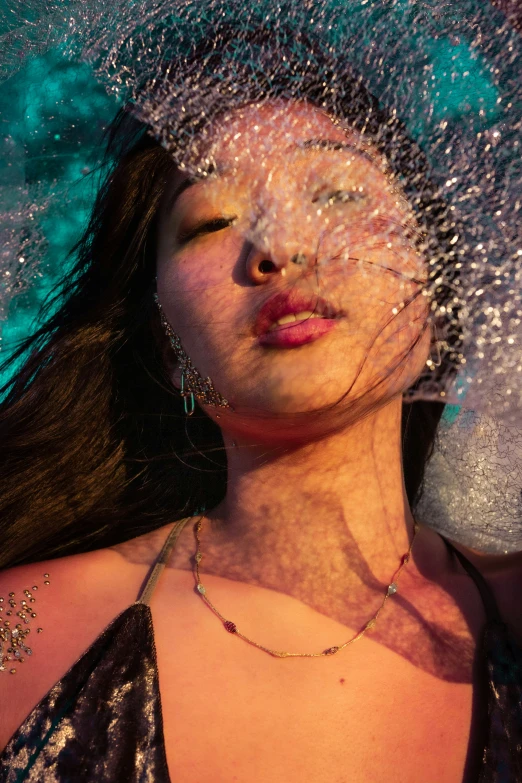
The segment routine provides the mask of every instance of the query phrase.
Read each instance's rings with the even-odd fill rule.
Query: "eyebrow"
[[[301,142],[297,142],[296,145],[301,148],[313,149],[317,148],[336,151],[341,150],[348,150],[354,152],[375,164],[375,158],[368,152],[355,145],[348,142],[342,142],[334,140],[318,138],[320,139],[312,139]]]
[[[181,182],[174,190],[168,198],[167,211],[170,215],[176,201],[183,192],[192,186],[201,182],[208,176],[216,171],[216,167],[214,164],[210,164],[204,171],[204,176],[198,178],[194,177],[188,177]]]
[[[347,142],[343,142],[327,139],[320,139],[310,139],[303,142],[296,142],[295,146],[302,149],[320,149],[336,151],[343,150],[349,150],[363,157],[375,165],[376,161],[372,155],[363,149]],[[171,212],[177,200],[183,192],[192,186],[201,182],[209,175],[216,172],[217,167],[212,164],[204,172],[205,176],[199,178],[189,177],[183,180],[173,192],[169,198],[167,206],[168,213]]]
[[[189,177],[182,181],[178,186],[171,194],[168,199],[167,208],[167,212],[170,213],[174,207],[175,203],[181,194],[187,189],[201,180],[199,180]]]

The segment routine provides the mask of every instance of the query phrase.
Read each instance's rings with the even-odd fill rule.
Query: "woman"
[[[100,195],[60,309],[27,347],[33,347],[3,406],[2,425],[6,432],[4,566],[0,579],[6,658],[0,726],[4,780],[386,781],[400,773],[401,781],[475,781],[518,779],[520,761],[488,721],[482,633],[501,633],[494,599],[515,637],[522,638],[522,620],[515,596],[521,581],[519,561],[470,555],[490,585],[436,533],[415,523],[412,511],[442,405],[417,402],[403,414],[402,395],[437,358],[428,297],[430,230],[445,252],[444,206],[431,195],[429,183],[390,150],[401,130],[354,80],[341,117],[314,99],[312,84],[299,101],[286,96],[284,75],[278,95],[277,85],[216,113],[195,136],[188,175],[156,142],[144,136],[124,148]],[[504,704],[504,716],[513,721],[513,705]]]

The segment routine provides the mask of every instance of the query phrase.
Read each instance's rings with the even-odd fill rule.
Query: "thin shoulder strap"
[[[487,617],[489,621],[503,622],[495,597],[491,588],[486,580],[474,565],[455,547],[445,538],[441,536],[449,551],[453,553],[457,558],[470,577],[473,579],[482,599]]]
[[[149,605],[151,597],[173,549],[181,532],[189,520],[193,519],[193,517],[187,517],[174,524],[169,534],[142,590],[137,600],[138,603]]]

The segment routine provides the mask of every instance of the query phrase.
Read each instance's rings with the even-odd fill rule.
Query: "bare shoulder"
[[[116,616],[135,601],[144,577],[144,567],[130,563],[117,552],[110,549],[101,549],[92,552],[24,565],[0,572],[0,641],[2,648],[0,667],[0,747],[4,747],[9,739],[28,714]]]
[[[23,565],[0,572],[0,603],[2,618],[5,624],[7,616],[12,624],[12,617],[17,618],[17,624],[21,618],[23,624],[34,624],[33,614],[44,613],[48,618],[58,613],[65,618],[73,610],[82,605],[87,609],[95,603],[96,597],[105,593],[112,597],[116,586],[122,587],[121,576],[127,562],[110,549],[101,549],[91,552]],[[17,617],[23,605],[32,607],[34,611],[24,618]]]
[[[127,562],[133,564],[138,565],[151,566],[156,558],[159,554],[172,529],[180,520],[147,532],[140,536],[118,544],[111,547],[111,551],[116,553]]]

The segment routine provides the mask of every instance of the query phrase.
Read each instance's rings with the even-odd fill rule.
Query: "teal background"
[[[28,220],[27,230],[37,234],[40,262],[31,272],[26,289],[14,297],[10,303],[7,319],[0,323],[2,342],[2,357],[6,356],[11,346],[30,332],[36,324],[41,303],[71,263],[67,255],[78,239],[88,219],[98,179],[100,144],[104,130],[117,109],[117,104],[94,79],[89,66],[68,63],[58,51],[29,61],[26,67],[0,86],[0,119],[3,137],[9,139],[9,150],[0,161],[0,186],[4,186],[3,209],[17,209],[21,186],[26,189],[29,204],[34,199],[45,204],[45,209],[37,214],[35,227]]]

